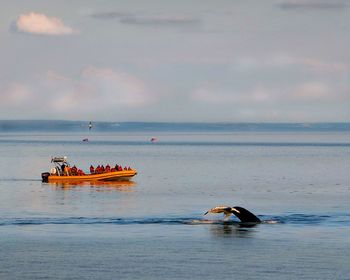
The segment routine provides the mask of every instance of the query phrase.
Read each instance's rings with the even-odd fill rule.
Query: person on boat
[[[105,172],[105,168],[104,165],[101,165],[101,173],[104,173]]]
[[[90,173],[93,174],[95,173],[95,169],[94,169],[93,165],[90,165]]]
[[[132,170],[130,166],[129,165],[128,170]]]
[[[98,165],[95,170],[95,173],[98,174],[101,172],[101,168],[100,165]]]
[[[66,176],[72,175],[71,174],[70,175],[71,171],[69,166],[65,166],[64,169],[64,173],[62,173]]]
[[[78,171],[77,167],[75,165],[71,168],[71,172],[73,176],[76,176],[77,175],[77,171]]]
[[[112,169],[111,167],[111,172],[115,172],[116,170],[116,168],[114,166]]]
[[[122,166],[119,165],[118,167],[118,171],[122,171],[123,170]]]
[[[66,165],[63,163],[61,166],[62,173],[60,173],[64,175]]]
[[[77,175],[80,176],[86,175],[85,174],[82,169],[78,169],[77,171]]]
[[[108,163],[105,168],[105,171],[106,173],[111,171],[110,165]]]

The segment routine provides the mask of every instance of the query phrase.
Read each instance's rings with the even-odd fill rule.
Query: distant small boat
[[[89,128],[89,130],[91,130],[93,126],[91,121],[90,121],[88,126]]]
[[[85,138],[81,141],[86,142],[90,141],[89,140],[88,138]]]
[[[157,142],[157,138],[151,138],[150,141],[153,142]]]

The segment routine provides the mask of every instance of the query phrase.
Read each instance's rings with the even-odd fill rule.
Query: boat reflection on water
[[[103,191],[113,191],[128,192],[132,192],[134,191],[133,187],[137,184],[135,182],[126,180],[124,181],[90,181],[62,182],[49,182],[48,184],[60,190],[69,190],[79,188],[85,188],[90,187],[88,188],[93,189],[98,192]]]

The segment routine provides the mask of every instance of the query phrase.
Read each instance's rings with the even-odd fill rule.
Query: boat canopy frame
[[[67,160],[67,156],[62,156],[64,157],[53,157],[51,158],[51,162],[56,163],[68,163]]]
[[[64,167],[67,166],[69,167],[70,165],[68,161],[66,156],[62,156],[64,157],[52,157],[51,159],[51,163],[54,163],[55,167],[53,168],[56,170],[56,174],[59,176],[63,176],[64,174]]]

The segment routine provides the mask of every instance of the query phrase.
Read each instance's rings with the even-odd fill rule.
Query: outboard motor
[[[42,182],[43,182],[47,183],[48,181],[48,177],[49,179],[50,173],[49,172],[45,172],[41,174],[42,178]]]

